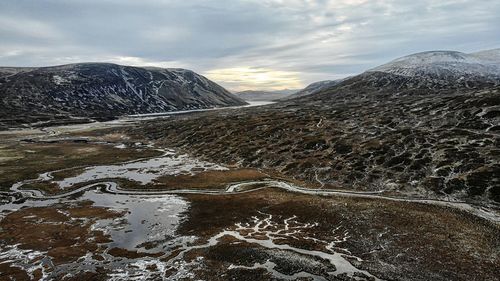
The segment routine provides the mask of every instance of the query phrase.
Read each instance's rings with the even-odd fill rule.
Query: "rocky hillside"
[[[179,69],[146,68],[125,66],[103,63],[83,63],[62,66],[35,68],[0,68],[0,119],[5,123],[25,123],[48,120],[58,118],[84,117],[98,119],[110,119],[121,115],[132,114],[150,113],[242,105],[246,104],[243,100],[233,95],[220,86],[204,77],[188,70]]]
[[[289,101],[255,109],[248,108],[229,112],[221,111],[174,117],[167,122],[152,121],[139,130],[137,134],[166,145],[215,161],[242,166],[275,170],[291,177],[329,188],[376,191],[426,197],[451,198],[479,202],[495,202],[500,205],[500,134],[500,88],[488,90],[469,90],[457,93],[445,93],[441,95],[415,94],[403,97],[389,94],[359,95],[337,95],[335,99],[325,100]]]
[[[312,84],[303,90],[287,98],[303,97],[309,99],[323,99],[334,96],[335,92],[344,95],[351,93],[358,95],[377,92],[387,92],[404,95],[413,94],[435,94],[450,93],[467,89],[479,90],[497,87],[500,83],[500,48],[469,54],[453,51],[433,51],[414,54],[396,59],[386,64],[376,67],[356,76],[334,81],[323,81]]]
[[[444,79],[453,78],[457,79],[480,78],[486,79],[499,77],[500,69],[500,49],[495,49],[481,52],[468,54],[454,51],[432,51],[419,53],[399,58],[388,63],[368,71],[375,72],[384,72],[402,76],[421,77],[432,77]]]
[[[451,89],[474,88],[483,88],[493,86],[500,85],[500,62],[497,57],[500,53],[499,49],[484,52],[469,54],[459,52],[447,51],[437,51],[420,53],[400,58],[388,63],[370,70],[363,74],[366,80],[370,80],[369,83],[384,87],[388,86],[400,89]]]
[[[235,113],[213,112],[190,116],[179,116],[168,122],[152,121],[138,132],[146,137],[212,160],[249,167],[268,169],[327,188],[336,188],[386,192],[386,193],[466,201],[500,206],[500,89],[495,70],[494,51],[488,51],[465,61],[455,53],[445,57],[456,61],[443,63],[443,56],[436,58],[429,54],[419,55],[423,61],[410,56],[343,81],[337,85],[307,96],[256,109],[242,109]],[[474,60],[475,73],[464,66]]]
[[[439,90],[483,89],[500,85],[500,49],[496,49],[477,53],[467,54],[459,52],[449,51],[435,51],[419,53],[403,57],[367,71],[359,76],[346,80],[343,86],[348,85],[354,86],[358,88],[374,88],[400,90]]]

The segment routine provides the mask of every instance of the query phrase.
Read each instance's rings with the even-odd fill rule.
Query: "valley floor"
[[[357,117],[358,122],[347,121],[363,103],[323,108],[320,103],[307,106],[290,103],[271,105],[257,109],[231,109],[174,116],[146,121],[111,122],[28,130],[0,132],[0,280],[378,280],[496,280],[500,267],[500,230],[498,202],[498,134],[490,126],[478,127],[486,118],[465,117],[456,122],[443,110],[447,106],[460,106],[460,97],[444,97],[439,101],[420,102],[417,106],[436,113],[425,119],[416,111],[404,117],[389,104]],[[486,103],[483,116],[492,111]],[[408,107],[416,108],[415,101],[410,99]],[[455,179],[464,181],[461,189]],[[481,95],[465,97],[471,101]],[[375,111],[385,107],[385,114]]]

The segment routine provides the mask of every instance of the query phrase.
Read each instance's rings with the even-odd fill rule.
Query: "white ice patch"
[[[47,269],[49,269],[53,267],[52,261],[47,256],[45,252],[43,252],[32,250],[19,249],[19,244],[14,245],[9,245],[2,247],[0,254],[0,264],[10,263],[14,267],[19,268],[23,270],[28,274],[31,279],[34,279],[34,272],[39,270],[42,274],[42,280],[44,280],[48,275]]]
[[[400,58],[370,70],[368,71],[378,71],[396,74],[406,76],[418,76],[424,73],[429,73],[443,75],[448,75],[452,74],[456,76],[478,75],[486,77],[490,76],[497,77],[500,75],[500,60],[497,58],[500,57],[500,49],[497,49],[484,52],[469,54],[451,51],[437,51],[425,52],[414,54]]]
[[[85,169],[85,171],[79,175],[59,181],[56,182],[62,190],[76,184],[97,180],[119,178],[135,181],[143,185],[150,183],[161,176],[187,174],[193,174],[197,171],[214,170],[229,170],[226,168],[216,164],[192,158],[186,155],[177,155],[174,153],[170,152],[161,157],[115,165],[110,165],[96,166]]]
[[[124,149],[128,147],[124,144],[121,144],[119,145],[114,146],[114,147],[120,149]]]
[[[204,249],[216,246],[220,243],[221,238],[228,236],[233,239],[251,244],[258,245],[266,249],[284,251],[309,257],[313,260],[325,260],[334,266],[335,270],[328,273],[329,277],[334,276],[346,276],[355,279],[361,277],[365,277],[365,279],[380,280],[366,271],[357,268],[350,263],[348,259],[352,259],[361,262],[360,258],[352,255],[348,249],[340,247],[340,244],[347,241],[351,235],[339,225],[331,231],[331,236],[329,240],[324,240],[307,236],[308,230],[318,227],[318,223],[304,223],[297,221],[296,215],[283,220],[275,221],[275,217],[269,214],[261,214],[265,217],[252,217],[252,221],[245,223],[236,223],[233,230],[227,229],[222,231],[208,239],[206,243],[202,245],[186,245],[180,253],[168,262],[171,267],[178,268],[185,263],[184,259],[184,255],[190,251],[198,249]],[[297,275],[288,275],[276,271],[274,263],[267,262],[263,264],[256,264],[251,267],[244,267],[237,265],[232,265],[227,269],[232,269],[241,268],[250,270],[255,269],[265,269],[276,278],[287,279],[291,280],[297,277],[312,277],[318,280],[326,280],[326,278],[304,273],[300,273]],[[309,250],[296,247],[285,243],[288,240],[309,240],[318,245],[322,245],[323,250]]]
[[[131,280],[167,280],[164,275],[165,269],[165,263],[156,259],[152,259],[150,260],[139,260],[129,264],[123,268],[115,269],[112,273],[108,274],[108,280],[112,281]]]
[[[66,79],[58,75],[54,75],[53,78],[54,83],[57,85],[59,85],[70,82]]]

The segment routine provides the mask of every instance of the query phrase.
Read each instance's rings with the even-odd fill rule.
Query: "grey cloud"
[[[20,66],[61,64],[82,61],[123,61],[127,60],[165,66],[170,63],[204,73],[216,69],[243,67],[261,68],[263,72],[275,70],[296,73],[303,84],[360,72],[399,56],[421,51],[437,49],[468,51],[500,47],[500,2],[496,0],[418,0],[320,0],[314,1],[292,0],[226,0],[175,1],[149,0],[140,1],[122,0],[76,0],[72,1],[54,0],[6,0],[0,2],[0,65]],[[279,87],[279,81],[269,81],[261,84]],[[217,81],[229,87],[236,87],[233,82]]]

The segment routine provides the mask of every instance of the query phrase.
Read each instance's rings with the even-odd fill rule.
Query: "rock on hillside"
[[[233,95],[222,87],[193,71],[181,69],[143,68],[104,63],[81,63],[61,66],[34,68],[0,68],[0,119],[7,123],[23,123],[49,119],[55,116],[65,117],[85,117],[99,119],[110,119],[121,115],[151,113],[218,107],[246,105],[243,100]]]

